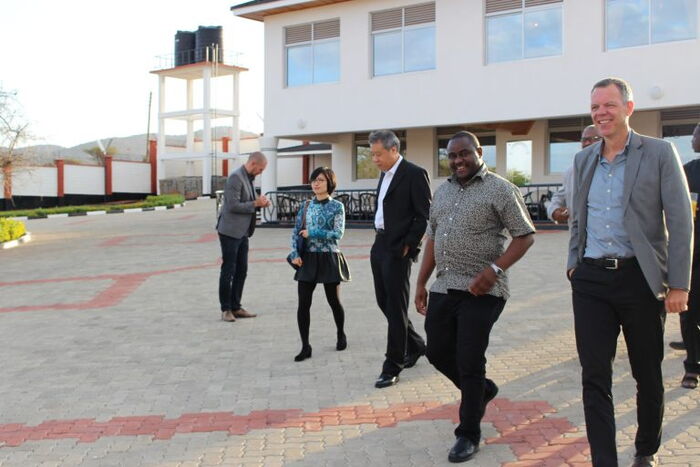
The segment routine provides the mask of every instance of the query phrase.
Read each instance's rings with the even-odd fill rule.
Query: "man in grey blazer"
[[[582,370],[583,400],[587,432],[594,466],[617,466],[616,433],[612,395],[612,367],[620,328],[624,334],[633,376],[637,383],[637,409],[638,427],[635,443],[636,452],[633,466],[654,466],[660,442],[664,403],[664,391],[661,367],[663,356],[663,334],[666,313],[677,313],[687,309],[693,230],[689,194],[680,159],[673,145],[665,141],[636,134],[629,126],[629,118],[634,110],[632,91],[626,82],[618,78],[607,78],[595,84],[591,93],[591,117],[603,140],[579,152],[574,161],[573,215],[567,271],[572,284],[576,342]]]
[[[256,208],[267,207],[270,203],[264,195],[257,196],[253,184],[255,177],[263,172],[267,164],[266,157],[260,152],[255,152],[249,155],[248,161],[229,176],[226,183],[224,193],[224,202],[217,221],[217,229],[220,241],[223,262],[220,270],[219,291],[219,298],[223,321],[233,322],[238,318],[251,318],[257,315],[242,308],[241,303],[242,293],[247,273],[248,261],[248,238],[254,233],[256,220]]]

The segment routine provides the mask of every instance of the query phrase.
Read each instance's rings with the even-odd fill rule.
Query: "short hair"
[[[475,149],[480,147],[480,143],[477,136],[474,133],[464,130],[457,132],[457,133],[451,137],[449,141],[452,141],[458,139],[463,139],[461,138],[468,139],[472,143]]]
[[[396,147],[397,152],[401,150],[400,144],[400,140],[393,131],[389,130],[376,130],[371,132],[368,138],[370,145],[380,141],[382,145],[386,150],[390,150],[392,147]]]
[[[315,180],[319,175],[324,175],[327,181],[327,191],[330,196],[333,192],[337,186],[337,180],[336,176],[334,172],[331,168],[325,167],[317,167],[311,174],[309,178],[310,182]]]
[[[607,87],[611,85],[615,85],[618,89],[622,96],[623,104],[634,100],[633,92],[631,87],[628,82],[620,78],[614,77],[609,77],[604,79],[603,79],[594,84],[593,88],[591,89],[591,93],[598,88],[603,88]]]
[[[263,153],[259,151],[254,151],[256,152],[251,153],[248,158],[248,162],[250,162],[258,164],[262,164],[267,162],[267,158],[266,157]]]

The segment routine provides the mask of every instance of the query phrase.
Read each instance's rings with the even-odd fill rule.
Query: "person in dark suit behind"
[[[607,78],[595,84],[591,92],[591,117],[603,140],[586,148],[575,156],[573,210],[567,274],[571,281],[576,342],[582,373],[583,399],[586,428],[594,466],[617,466],[616,432],[612,391],[612,365],[621,328],[625,337],[632,374],[637,384],[637,422],[634,467],[653,466],[657,463],[656,453],[660,445],[664,403],[662,368],[665,313],[678,313],[687,309],[693,231],[690,198],[680,159],[672,144],[659,139],[638,135],[629,127],[629,118],[634,109],[632,90],[626,82],[618,78]]]
[[[216,228],[219,236],[223,261],[220,272],[219,289],[219,298],[223,321],[233,322],[238,318],[251,318],[257,315],[242,308],[241,303],[243,289],[247,273],[248,259],[248,238],[254,234],[256,219],[256,209],[268,206],[270,203],[264,195],[257,196],[253,183],[255,177],[263,172],[267,165],[266,157],[260,152],[255,152],[249,155],[248,161],[229,176],[225,185],[223,206],[219,215]]]
[[[394,133],[388,130],[379,130],[371,133],[369,137],[372,160],[382,172],[379,180],[375,219],[376,238],[371,250],[370,259],[377,303],[388,321],[388,334],[386,355],[381,373],[374,386],[380,389],[395,384],[402,369],[412,367],[425,352],[425,341],[415,330],[407,314],[410,285],[409,280],[412,262],[416,261],[420,250],[420,245],[426,229],[431,199],[431,193],[428,175],[424,169],[404,159],[400,154],[400,141]]]

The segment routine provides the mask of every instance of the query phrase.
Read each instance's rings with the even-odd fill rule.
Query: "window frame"
[[[377,169],[377,177],[371,178],[362,178],[358,177],[357,157],[358,155],[357,150],[358,146],[365,146],[369,147],[369,136],[370,132],[363,132],[359,133],[353,133],[352,146],[352,177],[353,181],[364,180],[379,180],[381,170]],[[399,152],[403,158],[408,160],[407,153],[407,130],[391,130],[396,134],[399,139],[401,148]]]
[[[560,175],[564,174],[566,170],[559,172],[551,170],[552,159],[551,148],[552,143],[551,138],[552,133],[578,132],[579,138],[576,140],[579,145],[574,155],[582,150],[580,146],[580,136],[586,127],[592,124],[590,116],[586,115],[572,117],[559,119],[551,119],[547,121],[547,131],[545,167],[545,175]],[[552,122],[558,120],[572,120],[571,124],[551,127]],[[574,124],[573,119],[579,119],[578,123]]]
[[[341,75],[340,44],[341,39],[340,30],[340,18],[332,18],[323,20],[284,26],[283,29],[283,45],[284,51],[283,55],[284,65],[283,88],[294,88],[322,84],[340,83],[342,74]],[[315,82],[315,44],[324,44],[332,42],[338,42],[338,79],[333,81],[325,81]],[[289,50],[293,48],[302,47],[309,46],[311,50],[311,82],[302,84],[289,85]],[[305,26],[308,25],[311,27],[311,39],[307,41],[297,42],[289,44],[286,41],[286,33],[287,29],[297,27]],[[314,39],[314,27],[318,24],[328,23],[332,21],[338,21],[338,36],[320,39]]]
[[[609,35],[609,0],[604,0],[604,49],[606,52],[610,51],[621,50],[640,47],[646,47],[654,45],[671,43],[673,42],[692,41],[697,40],[700,36],[698,29],[700,25],[697,19],[697,10],[700,9],[700,5],[697,0],[693,0],[696,4],[695,27],[695,37],[692,38],[676,39],[661,41],[652,41],[652,23],[653,25],[652,15],[653,11],[651,3],[658,0],[647,0],[648,14],[647,40],[645,43],[611,48],[608,43]]]
[[[562,0],[557,2],[542,5],[526,6],[526,0],[521,0],[521,7],[488,13],[486,11],[486,1],[483,2],[484,8],[483,38],[484,48],[484,65],[496,65],[496,64],[517,62],[525,60],[532,60],[545,59],[555,57],[560,57],[564,55],[564,41],[565,33],[564,8],[565,2]],[[557,54],[536,56],[537,57],[527,57],[525,53],[526,49],[525,32],[525,13],[539,11],[555,10],[556,9],[560,11],[561,26],[560,47],[561,51]],[[520,33],[521,45],[519,58],[491,62],[489,59],[489,18],[513,15],[517,13],[521,16]]]
[[[416,7],[425,6],[433,4],[435,9],[437,9],[436,1],[426,2],[395,8],[391,8],[369,12],[369,26],[370,38],[369,42],[370,54],[370,76],[372,79],[408,73],[414,73],[430,71],[437,69],[437,17],[431,22],[427,22],[409,25],[405,25],[406,19],[406,9]],[[406,48],[405,31],[410,30],[426,29],[432,27],[435,46],[434,45],[433,57],[434,67],[421,70],[406,70],[406,59],[405,61]],[[382,74],[376,74],[375,61],[375,37],[386,34],[400,32],[401,42],[401,51],[400,55],[401,61],[401,71]],[[372,22],[372,15],[378,13],[393,11],[394,10],[401,10],[401,26],[397,27],[373,31]]]

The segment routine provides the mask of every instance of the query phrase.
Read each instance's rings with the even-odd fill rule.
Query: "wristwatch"
[[[490,266],[494,271],[498,277],[502,277],[504,274],[504,273],[503,269],[502,269],[494,263],[491,263]]]

